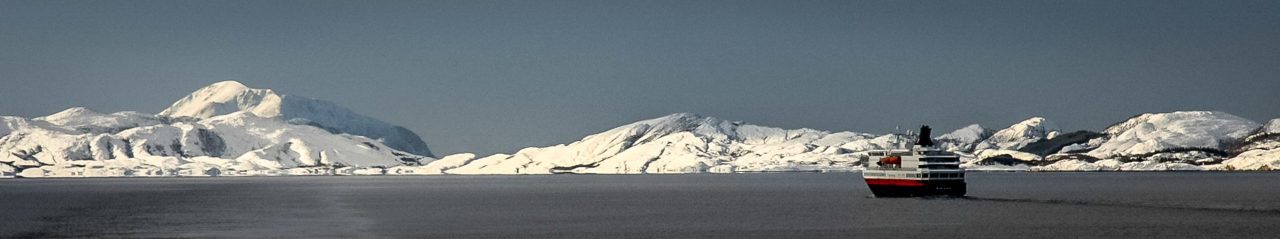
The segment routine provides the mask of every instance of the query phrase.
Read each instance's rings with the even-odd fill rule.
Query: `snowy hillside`
[[[774,172],[785,171],[852,171],[862,169],[857,160],[871,150],[898,148],[912,143],[912,136],[772,128],[685,113],[675,114],[624,125],[567,144],[526,148],[513,153],[480,157],[466,152],[436,159],[413,152],[429,153],[425,144],[412,132],[351,111],[327,101],[278,94],[268,89],[251,89],[237,82],[220,82],[193,92],[156,116],[130,111],[106,114],[79,107],[36,118],[0,116],[0,177],[224,176],[265,175],[393,175],[597,173],[604,174]],[[1061,134],[1057,124],[1038,116],[995,131],[974,124],[934,138],[938,145],[959,154],[968,170],[1101,171],[1226,170],[1280,170],[1280,118],[1263,125],[1223,112],[1186,111],[1142,114],[1097,132],[1083,131]]]
[[[1056,136],[1060,130],[1058,126],[1053,122],[1041,117],[1033,117],[996,132],[975,146],[974,150],[990,149],[1009,150],[1015,150],[1034,142]]]
[[[92,111],[82,107],[75,107],[47,116],[34,118],[32,121],[43,122],[70,130],[82,133],[112,133],[121,131],[125,129],[137,127],[154,125],[163,123],[162,119],[154,116],[132,111],[128,111],[109,114],[103,114]]]
[[[1253,134],[1245,138],[1236,149],[1228,149],[1234,151],[1241,151],[1238,156],[1224,161],[1222,169],[1231,170],[1280,170],[1280,118],[1273,119],[1263,126]]]
[[[423,156],[432,156],[427,146],[418,135],[402,127],[392,125],[376,119],[361,115],[331,102],[303,97],[279,94],[269,89],[253,89],[235,81],[222,81],[200,89],[181,99],[157,115],[162,117],[181,118],[187,117],[201,119],[237,112],[247,112],[264,118],[277,118],[295,124],[316,126],[334,133],[344,133],[364,136],[379,140],[395,149]]]
[[[130,128],[114,133],[87,133],[69,130],[60,125],[31,125],[17,128],[0,140],[0,162],[15,170],[14,174],[25,177],[132,176],[268,175],[289,174],[281,170],[302,167],[340,168],[344,167],[393,166],[430,159],[394,150],[374,140],[359,136],[331,133],[315,127],[290,124],[277,119],[263,118],[243,111],[192,122],[179,122]]]
[[[1266,141],[1262,140],[1258,143],[1263,145],[1258,150],[1235,154],[1230,148],[1241,143],[1253,133],[1263,131],[1263,127],[1252,121],[1222,112],[1210,111],[1181,111],[1177,112],[1142,114],[1107,128],[1103,132],[1105,136],[1091,140],[1089,144],[1096,145],[1094,149],[1078,156],[1089,160],[1066,160],[1032,170],[1065,170],[1069,171],[1116,170],[1162,171],[1167,170],[1213,170],[1258,169],[1263,165],[1271,163],[1276,155],[1267,151]]]
[[[848,132],[831,133],[809,129],[790,130],[752,125],[689,114],[675,114],[629,124],[587,137],[573,143],[540,148],[527,148],[510,155],[501,154],[480,158],[463,157],[466,160],[438,160],[422,168],[449,174],[543,174],[555,172],[600,173],[660,173],[798,171],[847,171],[856,169],[857,151],[885,148],[904,141],[890,137]]]
[[[977,144],[990,137],[996,132],[992,130],[984,128],[977,124],[973,124],[939,136],[934,140],[943,148],[952,151],[964,151],[966,152],[973,151]]]
[[[1109,140],[1087,154],[1099,158],[1108,158],[1117,156],[1146,154],[1164,150],[1184,148],[1204,148],[1221,149],[1229,143],[1239,140],[1247,136],[1260,127],[1257,123],[1240,117],[1220,112],[1204,111],[1182,111],[1167,113],[1145,114],[1138,116],[1106,129],[1102,132],[1108,135]]]
[[[1265,126],[1260,129],[1264,133],[1280,133],[1280,118],[1276,118],[1278,119],[1274,119],[1270,120]]]
[[[298,124],[307,118],[293,118],[287,121],[280,117],[265,117],[254,111],[273,107],[263,107],[262,100],[235,100],[236,107],[228,108],[227,104],[207,104],[210,108],[185,111],[183,107],[155,116],[132,112],[105,114],[78,107],[69,109],[47,116],[28,119],[6,116],[0,118],[0,177],[103,177],[126,176],[210,176],[355,174],[375,169],[382,175],[381,169],[368,167],[391,167],[403,165],[420,165],[433,159],[395,149],[378,140],[354,134],[337,134],[310,124]],[[235,82],[222,82],[198,91],[174,106],[183,106],[202,100],[230,102],[223,96],[232,95],[240,99],[258,99],[276,97],[267,90],[247,89]],[[304,106],[284,104],[295,115],[343,116],[358,120],[354,122],[330,124],[356,128],[375,129],[385,123],[357,115],[326,102],[316,101]],[[300,113],[301,109],[312,109],[318,112]],[[174,118],[172,114],[189,114]],[[342,117],[329,117],[331,121]]]

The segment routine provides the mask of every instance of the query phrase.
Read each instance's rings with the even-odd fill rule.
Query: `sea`
[[[1280,172],[1101,172],[1079,173],[1013,172],[969,172],[967,197],[874,198],[857,172],[847,173],[794,173],[631,175],[233,177],[183,178],[0,179],[0,238],[1280,238]]]

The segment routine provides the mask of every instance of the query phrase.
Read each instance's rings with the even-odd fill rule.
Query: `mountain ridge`
[[[237,112],[248,112],[261,117],[278,118],[294,124],[315,126],[334,133],[345,133],[364,136],[379,140],[396,149],[423,156],[433,156],[428,147],[419,135],[403,127],[394,125],[360,114],[331,102],[312,98],[280,94],[270,89],[258,89],[250,88],[237,81],[221,81],[197,90],[177,101],[157,115],[163,117],[200,119]]]
[[[160,114],[152,115],[129,111],[104,114],[82,107],[74,107],[52,114],[29,119],[9,116],[0,118],[0,177],[118,177],[300,175],[366,173],[370,167],[375,169],[405,165],[420,165],[435,159],[399,150],[387,144],[389,137],[378,139],[348,132],[358,128],[400,130],[404,129],[357,114],[330,102],[275,94],[272,90],[252,89],[232,80],[207,86],[182,99]],[[332,119],[352,119],[344,125],[299,116],[328,115]],[[297,113],[301,110],[324,111],[317,113]],[[343,128],[346,132],[334,132]]]
[[[270,89],[254,89],[234,81],[224,81],[196,90],[155,116],[136,112],[101,113],[77,106],[50,115],[31,118],[0,116],[0,177],[238,176],[258,175],[511,174],[587,173],[606,174],[780,172],[808,171],[839,172],[859,170],[867,151],[902,147],[912,142],[911,135],[774,128],[690,113],[676,113],[622,125],[564,144],[525,148],[510,154],[477,155],[466,152],[437,158],[401,149],[428,149],[413,132],[357,113],[328,101],[280,94]],[[969,170],[1099,171],[1122,170],[1268,170],[1280,168],[1280,118],[1261,124],[1219,111],[1177,111],[1136,115],[1097,132],[1081,131],[1063,134],[1056,123],[1043,117],[1032,117],[1000,129],[988,129],[974,123],[934,138],[939,146],[957,152]]]

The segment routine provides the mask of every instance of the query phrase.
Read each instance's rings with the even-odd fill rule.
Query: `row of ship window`
[[[921,174],[908,174],[903,176],[909,177],[920,178],[958,178],[963,176],[963,173],[925,173]],[[863,172],[864,176],[886,176],[886,173],[872,172]]]
[[[924,169],[959,169],[959,165],[921,165],[917,168]]]
[[[925,173],[923,174],[915,174],[916,177],[931,178],[951,178],[962,177],[964,173]]]
[[[931,158],[928,157],[924,158],[918,159],[923,162],[957,162],[960,160],[957,158],[953,157],[935,158]]]

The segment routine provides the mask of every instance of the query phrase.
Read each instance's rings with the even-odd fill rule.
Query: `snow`
[[[861,170],[858,160],[866,151],[905,147],[913,142],[910,136],[766,127],[686,113],[674,114],[624,125],[565,144],[521,149],[514,153],[483,156],[467,153],[449,155],[438,160],[412,152],[429,152],[418,136],[402,128],[355,113],[330,102],[278,94],[268,89],[253,89],[234,81],[220,82],[198,90],[180,100],[156,116],[129,111],[106,114],[79,107],[33,119],[0,115],[0,177],[194,177],[219,176],[513,174],[587,173],[606,174],[719,173],[758,172],[841,172]],[[935,138],[940,146],[954,151],[962,157],[962,167],[975,171],[1117,171],[1202,170],[1265,170],[1280,167],[1280,142],[1272,134],[1280,133],[1280,118],[1263,125],[1225,113],[1210,111],[1186,111],[1143,114],[1103,130],[1105,137],[1063,147],[1060,153],[1089,151],[1085,154],[1060,154],[1046,158],[1016,150],[1039,140],[1054,138],[1060,131],[1055,123],[1036,116],[995,132],[972,124]],[[982,165],[980,160],[1005,154],[1026,164],[1004,165]],[[1230,158],[1221,152],[1240,153]]]
[[[967,164],[962,164],[961,167],[967,170],[965,171],[1028,171],[1031,166],[1022,164],[1016,165],[1007,165],[993,164],[989,165]]]
[[[45,177],[45,171],[43,168],[37,167],[32,167],[34,168],[30,168],[22,169],[17,175],[18,177],[31,178],[38,178]]]
[[[42,164],[53,165],[73,161],[94,159],[89,148],[89,140],[92,135],[86,134],[73,134],[62,130],[39,127],[31,127],[16,130],[7,135],[0,138],[0,152],[6,152],[0,155],[0,162],[12,163],[16,166],[23,166],[30,165],[32,161]]]
[[[438,170],[433,170],[420,166],[395,166],[397,167],[392,167],[385,170],[385,175],[438,175],[442,173]]]
[[[1104,168],[1095,164],[1080,160],[1061,160],[1049,165],[1033,167],[1029,169],[1032,171],[1100,171]]]
[[[205,118],[242,111],[252,112],[257,115],[268,117],[278,116],[279,112],[270,102],[279,103],[280,96],[269,89],[251,89],[237,81],[222,81],[199,89],[176,102],[157,115],[172,117],[182,117]]]
[[[0,116],[0,137],[7,135],[11,132],[16,129],[20,129],[27,128],[31,127],[28,120],[20,117],[6,116]]]
[[[1090,150],[1095,149],[1099,147],[1108,140],[1105,138],[1094,138],[1084,143],[1080,143],[1068,145],[1065,146],[1056,153],[1063,153],[1082,152],[1086,150]]]
[[[157,115],[163,117],[204,119],[222,115],[244,112],[266,118],[276,118],[292,124],[316,126],[334,133],[343,133],[363,136],[378,140],[395,149],[423,156],[432,156],[428,148],[418,135],[402,127],[393,125],[367,116],[361,115],[331,102],[303,97],[279,94],[269,89],[254,89],[234,81],[223,81],[197,90],[173,104]]]
[[[988,150],[979,150],[974,153],[979,160],[1003,155],[1007,155],[1015,159],[1026,162],[1031,162],[1042,161],[1043,157],[1035,154],[1012,150],[986,149]]]
[[[386,172],[386,170],[382,168],[359,168],[349,167],[347,168],[340,168],[335,170],[337,175],[359,176],[363,176],[384,175]]]
[[[1227,166],[1231,169],[1238,170],[1280,170],[1280,147],[1274,147],[1276,148],[1264,149],[1255,149],[1244,152],[1233,158],[1223,161],[1223,165]]]
[[[814,170],[819,171],[854,171],[857,158],[852,152],[891,146],[895,142],[893,137],[847,132],[833,133],[809,129],[784,129],[752,125],[685,113],[681,113],[637,122],[585,137],[581,140],[565,145],[525,148],[513,154],[498,154],[471,160],[444,160],[427,166],[442,168],[446,174],[541,174],[563,172],[610,174],[669,173],[695,173],[711,171],[721,173],[744,172]]]
[[[195,114],[174,119],[169,116],[152,116],[130,111],[106,114],[79,107],[69,109],[47,116],[28,119],[5,116],[0,118],[4,135],[0,135],[0,175],[30,177],[213,176],[292,175],[334,175],[334,168],[350,168],[355,174],[372,174],[377,168],[430,163],[432,159],[397,150],[380,140],[352,134],[336,133],[307,124],[295,124],[278,117],[262,117],[268,110],[241,108],[269,101],[251,101],[246,99],[273,98],[270,90],[249,89],[233,82],[223,82],[200,90],[175,105],[180,105],[201,100],[232,100],[236,104],[210,104],[206,107],[187,110],[165,110],[173,114]],[[333,110],[321,107],[315,110]],[[235,95],[227,91],[239,91]]]
[[[977,124],[972,124],[949,133],[943,134],[935,138],[938,144],[945,149],[955,151],[972,151],[978,143],[992,136],[996,132],[984,128]]]
[[[1277,119],[1272,119],[1265,124],[1261,129],[1260,133],[1280,133],[1280,118],[1275,118]]]
[[[433,161],[423,166],[423,169],[431,171],[436,174],[442,174],[444,171],[453,169],[459,167],[468,163],[472,160],[476,158],[476,155],[471,153],[461,153],[443,157],[435,161]]]
[[[1087,154],[1100,158],[1109,158],[1117,156],[1145,154],[1167,149],[1190,148],[1215,148],[1220,149],[1228,143],[1242,139],[1260,127],[1256,122],[1225,113],[1213,111],[1180,111],[1180,112],[1144,114],[1103,130],[1110,137],[1107,141]]]
[[[1226,158],[1212,151],[1225,151],[1227,146],[1248,137],[1252,133],[1259,135],[1269,132],[1270,128],[1227,113],[1212,111],[1182,111],[1178,112],[1142,114],[1112,126],[1103,131],[1108,137],[1092,140],[1081,148],[1097,145],[1087,156],[1105,159],[1092,163],[1073,162],[1065,160],[1032,169],[1044,171],[1090,171],[1095,170],[1148,171],[1195,170],[1268,170],[1280,160],[1280,153],[1274,148],[1280,148],[1280,143],[1267,140],[1260,140],[1244,147],[1246,151],[1232,158]],[[1116,159],[1128,155],[1140,155],[1143,161],[1123,162]],[[1205,164],[1201,167],[1190,163]]]
[[[1016,150],[1029,144],[1043,139],[1047,139],[1057,134],[1060,130],[1057,124],[1042,117],[1033,117],[996,132],[976,146],[974,150],[989,149]]]
[[[905,147],[905,145],[912,143],[907,137],[891,134],[884,135],[872,138],[863,138],[851,141],[840,146],[841,148],[856,152],[863,152],[873,150],[892,149]]]
[[[17,170],[18,169],[8,164],[2,163],[0,163],[0,178],[13,178],[16,174]]]
[[[111,114],[103,114],[81,107],[75,107],[47,116],[34,118],[33,121],[42,122],[68,130],[83,133],[111,133],[118,132],[124,129],[161,124],[162,120],[157,117],[132,111],[119,112]]]
[[[1104,160],[1093,163],[1089,163],[1081,160],[1061,160],[1049,165],[1033,167],[1030,168],[1031,171],[1200,171],[1206,169],[1203,167],[1185,163],[1167,162],[1161,162],[1152,160],[1122,163],[1115,160]]]

